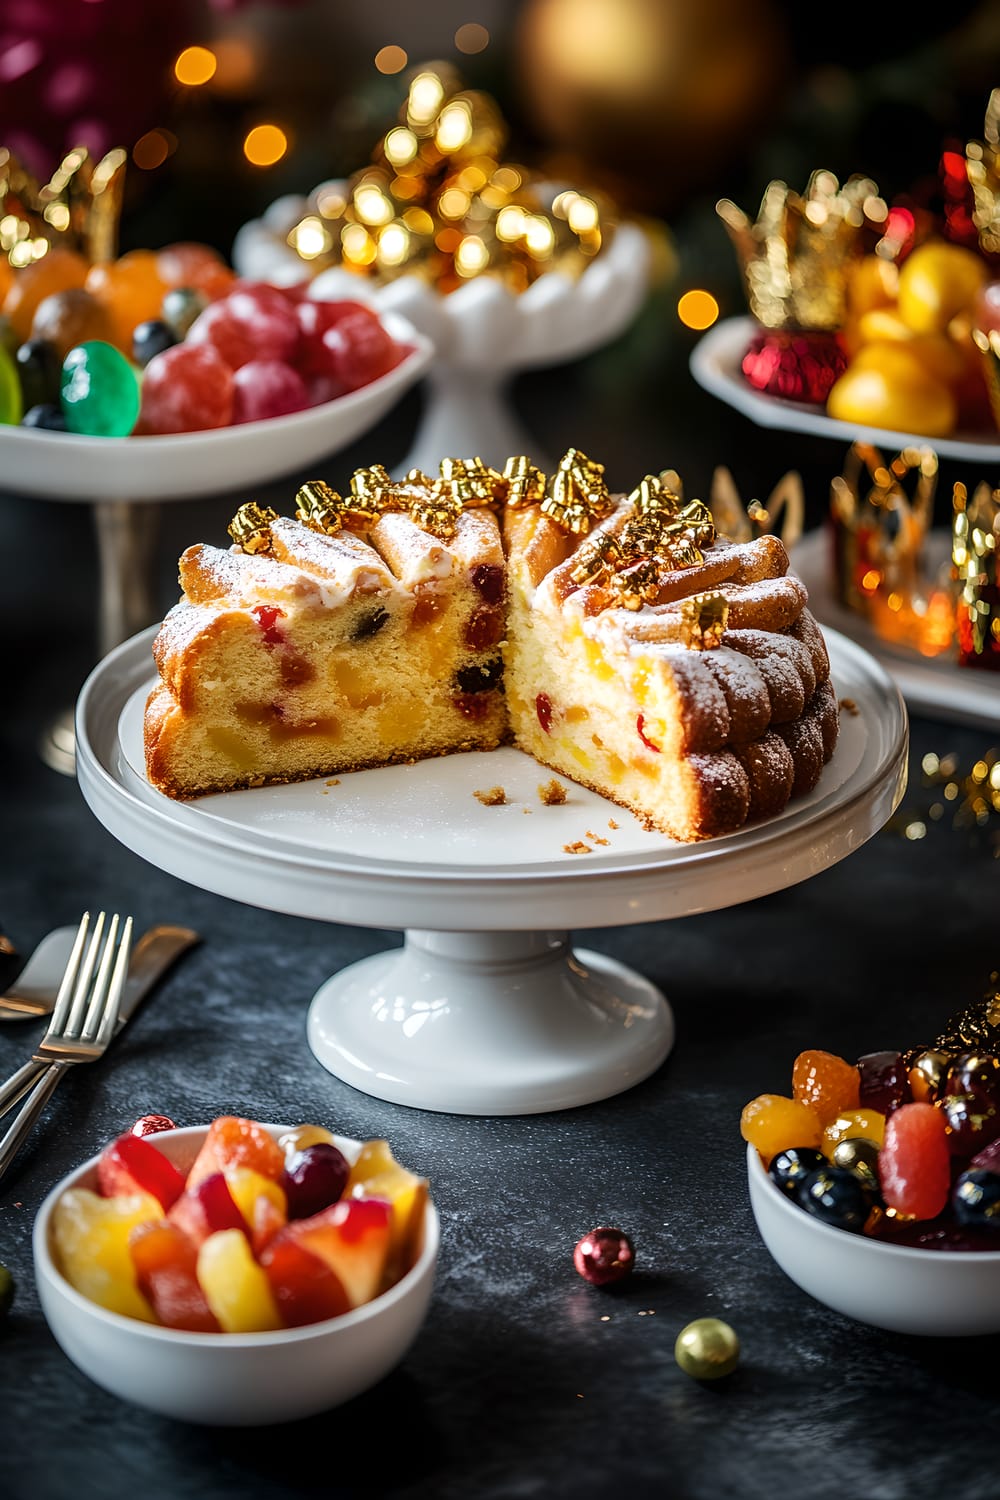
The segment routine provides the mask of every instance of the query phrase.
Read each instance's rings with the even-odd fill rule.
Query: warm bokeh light
[[[376,53],[374,61],[376,69],[383,74],[390,75],[398,73],[408,64],[408,55],[404,49],[396,45],[388,45],[383,47]]]
[[[262,124],[251,129],[245,138],[243,148],[247,160],[254,166],[264,167],[273,165],[284,156],[288,148],[288,141],[285,132],[274,124]]]
[[[259,73],[259,61],[257,51],[251,40],[236,36],[217,40],[214,44],[217,69],[213,79],[213,91],[237,94],[246,94]]]
[[[140,137],[133,147],[132,158],[136,166],[144,170],[154,170],[163,164],[176,143],[174,139],[161,130],[153,129]]]
[[[210,49],[200,46],[191,46],[184,49],[177,58],[174,65],[175,76],[180,83],[189,86],[203,85],[213,78],[218,66],[216,56]]]
[[[454,39],[457,50],[466,54],[473,54],[481,52],[489,45],[490,37],[488,30],[479,23],[465,23],[457,29]]]
[[[709,328],[719,317],[719,304],[713,295],[703,289],[693,289],[684,293],[678,301],[677,310],[679,319],[687,327],[699,331]]]

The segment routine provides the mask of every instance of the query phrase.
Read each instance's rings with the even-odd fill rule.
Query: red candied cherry
[[[633,1270],[635,1259],[634,1247],[630,1237],[618,1228],[602,1226],[592,1230],[577,1243],[573,1257],[575,1268],[584,1279],[593,1285],[602,1286],[620,1281]]]
[[[140,1117],[134,1122],[130,1129],[131,1134],[142,1137],[168,1130],[177,1128],[175,1123],[171,1118],[161,1114],[148,1114]]]
[[[636,722],[636,729],[640,739],[647,749],[656,753],[661,753],[661,747],[656,744],[648,738],[645,732],[645,719],[643,714],[638,714]]]
[[[140,414],[136,431],[147,434],[168,434],[219,428],[229,425],[232,417],[233,397],[232,371],[217,351],[209,345],[184,342],[162,352],[151,359],[145,370],[142,382]]]
[[[383,376],[400,362],[406,350],[394,340],[371,309],[360,305],[327,331],[324,340],[330,352],[330,373],[348,390],[358,389]]]
[[[345,318],[360,310],[363,315],[374,316],[364,304],[351,300],[325,301],[309,297],[295,304],[295,314],[299,324],[300,336],[296,358],[297,367],[305,377],[322,376],[332,378],[331,361],[331,348],[326,339],[327,334]]]
[[[553,710],[551,701],[546,693],[540,693],[536,696],[535,703],[536,714],[541,728],[546,734],[550,733]]]
[[[951,1183],[951,1157],[945,1117],[935,1105],[923,1102],[912,1102],[901,1105],[886,1118],[884,1143],[878,1157],[878,1174],[885,1204],[900,1214],[922,1220],[936,1217],[947,1205]]]
[[[276,288],[254,283],[249,285],[240,284],[226,296],[211,304],[196,318],[187,335],[187,344],[211,344],[233,371],[255,359],[273,359],[289,362],[294,356],[299,341],[299,327],[293,305]]]
[[[305,409],[310,403],[309,393],[301,376],[291,365],[277,360],[262,359],[249,361],[233,373],[233,425],[280,416]]]

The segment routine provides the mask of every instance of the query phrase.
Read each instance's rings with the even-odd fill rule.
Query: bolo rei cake
[[[415,471],[396,482],[379,466],[357,470],[343,496],[320,480],[301,486],[292,518],[249,502],[230,525],[231,548],[193,545],[180,558],[181,599],[167,614],[152,646],[159,677],[145,708],[145,757],[150,783],[174,799],[313,778],[511,743],[541,763],[632,811],[645,825],[684,842],[704,839],[771,815],[816,785],[837,741],[839,718],[825,643],[780,539],[766,532],[737,543],[718,534],[709,507],[679,494],[671,471],[646,476],[629,494],[610,494],[601,465],[572,448],[549,476],[524,457],[511,457],[501,471],[476,460],[444,459],[437,478]]]

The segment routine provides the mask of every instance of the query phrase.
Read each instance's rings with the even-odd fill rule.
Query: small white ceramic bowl
[[[817,1301],[857,1321],[897,1333],[944,1337],[990,1334],[1000,1331],[1000,1252],[967,1252],[928,1250],[891,1244],[831,1227],[807,1213],[781,1192],[766,1171],[754,1146],[747,1146],[749,1196],[759,1232],[772,1257],[789,1278]]]
[[[171,1418],[206,1425],[231,1426],[264,1425],[305,1418],[342,1404],[377,1383],[403,1358],[423,1324],[431,1296],[439,1246],[439,1221],[432,1201],[427,1204],[422,1248],[416,1264],[396,1285],[371,1302],[339,1317],[294,1329],[247,1334],[195,1333],[154,1326],[104,1309],[77,1292],[59,1271],[52,1254],[51,1225],[55,1202],[68,1188],[96,1185],[96,1157],[66,1176],[46,1197],[36,1217],[33,1234],[35,1274],[42,1307],[54,1337],[69,1359],[89,1378],[118,1397]],[[184,1169],[193,1159],[208,1129],[205,1125],[163,1132],[154,1137],[157,1147]],[[356,1157],[361,1143],[336,1136],[336,1143],[350,1161]],[[276,1138],[286,1127],[266,1126]]]

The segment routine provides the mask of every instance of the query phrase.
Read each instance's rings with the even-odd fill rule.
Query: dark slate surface
[[[0,1329],[0,1494],[12,1498],[267,1500],[273,1496],[398,1497],[413,1500],[504,1500],[624,1494],[694,1500],[775,1495],[904,1500],[956,1491],[966,1500],[995,1500],[996,1338],[930,1341],[891,1335],[852,1323],[807,1298],[778,1271],[758,1238],[748,1205],[738,1113],[755,1093],[787,1090],[793,1056],[806,1045],[853,1055],[926,1038],[952,1010],[979,997],[1000,961],[999,866],[988,838],[938,823],[917,843],[887,828],[844,862],[787,891],[722,912],[664,923],[586,932],[586,945],[627,961],[664,989],[675,1007],[679,1040],[656,1076],[618,1098],[567,1113],[489,1120],[412,1111],[369,1098],[327,1074],[309,1052],[304,1029],[310,997],[332,971],[402,939],[400,933],[322,924],[241,906],[171,878],[121,848],[94,819],[75,784],[41,764],[34,743],[51,713],[71,701],[92,662],[96,562],[87,507],[6,497],[0,507],[0,629],[4,662],[0,749],[0,925],[26,954],[50,927],[75,920],[84,906],[131,909],[139,928],[159,920],[193,925],[204,937],[140,1013],[105,1065],[68,1077],[0,1191],[0,1257],[17,1278],[15,1308]],[[34,1210],[53,1182],[139,1114],[155,1110],[188,1124],[226,1112],[279,1120],[320,1120],[353,1137],[383,1136],[431,1177],[444,1231],[439,1273],[428,1322],[404,1363],[377,1388],[330,1415],[273,1430],[212,1430],[170,1422],[118,1401],[75,1371],[48,1333],[33,1286],[29,1241]],[[746,497],[763,496],[790,466],[807,478],[812,522],[823,516],[828,481],[845,456],[837,445],[759,432],[692,389],[682,357],[652,358],[647,343],[634,351],[629,382],[604,360],[529,377],[513,395],[549,452],[577,443],[607,462],[611,483],[626,486],[650,469],[676,465],[693,493],[705,492],[715,462],[728,463]],[[719,1386],[695,1384],[673,1362],[674,1337],[688,1320],[709,1313],[727,1318],[743,1340],[739,1370]],[[620,1289],[600,1292],[578,1279],[571,1260],[575,1240],[597,1222],[615,1222],[634,1236],[639,1269]],[[238,497],[164,506],[158,556],[163,608],[173,601],[176,554],[192,539],[220,540]],[[915,719],[908,807],[926,806],[918,768],[924,752],[953,750],[969,766],[1000,734]],[[403,456],[421,406],[414,393],[380,429],[329,465],[330,475]],[[38,1029],[32,1024],[0,1029],[0,1074],[20,1063]],[[257,495],[284,505],[295,481]],[[944,465],[939,504],[946,518],[952,472]]]

